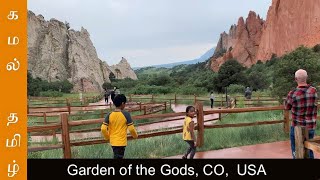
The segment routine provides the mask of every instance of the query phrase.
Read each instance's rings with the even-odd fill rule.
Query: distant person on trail
[[[316,124],[317,116],[317,103],[318,99],[317,92],[316,88],[307,83],[307,78],[308,76],[306,70],[300,69],[295,72],[295,80],[297,84],[296,88],[288,93],[285,103],[285,109],[291,110],[292,123],[291,124],[290,135],[291,147],[293,159],[297,158],[296,157],[295,144],[295,126],[302,126],[307,128],[308,132],[309,139],[313,139],[315,135]],[[314,159],[314,155],[312,150],[308,150],[310,159]]]
[[[251,99],[252,92],[250,88],[248,86],[245,91],[245,98],[247,99]]]
[[[213,92],[210,93],[210,94],[211,107],[212,109],[214,105],[214,101],[215,97]]]
[[[113,91],[112,89],[110,93],[112,102],[114,102],[114,99],[116,94],[115,93],[116,87],[114,87]]]
[[[104,96],[105,100],[105,103],[108,104],[108,101],[110,94],[109,90],[105,90]]]
[[[183,140],[188,143],[189,146],[186,153],[183,155],[182,159],[187,159],[187,158],[190,153],[190,159],[193,159],[196,152],[196,139],[194,131],[194,123],[193,119],[195,115],[195,108],[192,106],[188,106],[186,109],[186,114],[183,126]]]
[[[105,140],[109,141],[113,151],[114,155],[114,159],[123,159],[124,157],[125,152],[125,148],[127,145],[127,131],[128,129],[133,138],[137,138],[138,136],[137,132],[135,129],[130,113],[124,110],[127,101],[126,96],[122,95],[124,94],[118,94],[114,99],[114,104],[117,108],[112,112],[106,115],[105,120],[101,126],[101,132]]]

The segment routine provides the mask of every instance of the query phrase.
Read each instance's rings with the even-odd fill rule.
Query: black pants
[[[213,108],[214,103],[214,99],[210,99],[211,101],[211,108]]]
[[[193,140],[186,140],[186,142],[187,142],[189,146],[185,155],[184,156],[186,159],[187,157],[190,153],[190,159],[193,159],[196,152],[196,147]]]
[[[105,102],[108,103],[109,96],[108,96],[106,97],[105,98]]]
[[[125,152],[125,147],[127,146],[112,146],[113,151],[114,155],[114,159],[123,159]]]

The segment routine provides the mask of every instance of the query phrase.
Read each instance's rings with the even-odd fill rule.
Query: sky
[[[122,57],[126,58],[132,67],[140,67],[191,60],[198,58],[211,48],[215,47],[220,35],[223,31],[227,32],[232,24],[236,24],[240,16],[246,18],[250,10],[254,11],[265,20],[267,12],[272,0],[163,0],[28,0],[28,9],[32,11],[37,15],[42,14],[47,21],[53,18],[63,22],[68,21],[72,29],[79,30],[83,27],[88,30],[91,39],[97,51],[99,58],[111,65],[119,63]]]

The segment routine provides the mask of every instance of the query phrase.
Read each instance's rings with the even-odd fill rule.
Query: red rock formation
[[[217,48],[225,47],[232,47],[232,51],[230,52],[235,59],[245,66],[249,67],[254,64],[259,60],[265,61],[270,59],[273,53],[279,57],[293,50],[302,45],[310,47],[320,43],[320,0],[273,0],[268,12],[266,23],[262,19],[253,12],[250,12],[248,17],[245,22],[241,16],[236,27],[236,39],[233,39],[232,43],[224,43],[229,41],[223,40],[230,38],[229,35],[222,34],[219,41]],[[221,64],[225,62],[226,54],[221,57],[217,58],[214,55],[211,59],[211,68],[217,72]]]
[[[259,48],[257,55],[257,59],[264,61],[269,59],[274,52],[277,56],[281,56],[286,53],[291,51],[302,45],[309,47],[311,47],[319,43],[320,43],[320,0],[273,0],[272,5],[269,9],[267,16],[267,20],[264,27]]]
[[[230,28],[235,31],[235,34],[225,35],[225,33],[221,34],[221,36],[218,45],[218,51],[222,49],[227,50],[226,54],[218,58],[212,57],[211,61],[211,67],[214,71],[218,71],[219,67],[227,60],[230,59],[227,57],[235,57],[242,65],[249,66],[255,63],[256,52],[257,52],[260,40],[262,34],[262,30],[264,21],[251,10],[245,22],[242,17],[239,18],[237,26]]]

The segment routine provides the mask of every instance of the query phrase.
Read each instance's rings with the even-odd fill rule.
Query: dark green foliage
[[[111,82],[114,82],[116,78],[116,77],[112,71],[109,75],[109,78]]]
[[[314,52],[319,53],[320,53],[320,44],[316,44],[318,45],[315,45],[312,49]]]
[[[245,69],[237,60],[233,59],[229,59],[231,60],[227,60],[224,64],[222,64],[218,72],[217,82],[217,89],[220,93],[223,89],[223,88],[227,87],[231,84],[245,84],[247,79],[244,72]]]
[[[112,89],[113,86],[112,85],[110,82],[104,82],[102,86],[102,87],[104,90],[111,89]]]
[[[275,68],[275,72],[273,78],[273,87],[272,94],[276,96],[280,99],[286,96],[288,92],[292,89],[297,86],[297,85],[294,79],[295,73],[298,69],[305,69],[308,74],[308,83],[315,85],[315,86],[319,84],[320,80],[320,55],[309,49],[305,47],[300,47],[292,52],[284,56],[276,63]]]
[[[63,95],[63,93],[58,91],[54,91],[48,90],[50,91],[44,91],[40,92],[40,96],[43,97],[62,97]]]
[[[227,92],[231,94],[238,93],[244,94],[245,88],[245,86],[236,84],[233,84],[229,85],[227,89],[229,91]]]
[[[41,94],[44,95],[43,92],[47,91],[54,91],[66,93],[70,93],[73,87],[73,85],[67,80],[51,82],[50,83],[47,81],[43,80],[38,77],[34,79],[29,71],[27,74],[27,90],[28,96],[40,96],[40,93],[41,92],[42,92]],[[53,93],[48,93],[51,94]]]

